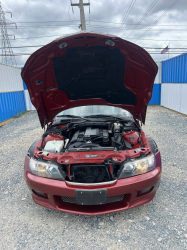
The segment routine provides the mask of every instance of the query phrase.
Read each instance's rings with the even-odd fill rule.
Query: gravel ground
[[[82,216],[64,213],[47,209],[39,206],[34,203],[28,190],[23,177],[23,164],[25,155],[32,142],[39,137],[42,133],[36,112],[31,112],[11,121],[0,128],[0,174],[1,178],[0,187],[0,249],[46,249],[77,249],[95,249],[99,250],[104,249],[160,249],[187,249],[187,125],[187,117],[181,115],[161,107],[148,107],[146,126],[142,127],[146,133],[154,138],[160,149],[162,157],[163,168],[163,172],[160,186],[154,199],[149,203],[139,207],[124,211],[112,214],[97,216]]]

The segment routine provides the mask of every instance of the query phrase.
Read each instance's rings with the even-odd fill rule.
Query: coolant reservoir
[[[62,149],[64,145],[64,141],[62,140],[57,140],[59,141],[54,140],[52,141],[48,141],[45,146],[44,149],[44,151],[51,152],[60,152]]]

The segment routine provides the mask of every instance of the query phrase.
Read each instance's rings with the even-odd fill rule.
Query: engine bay
[[[70,152],[78,150],[90,149],[99,150],[99,151],[104,150],[114,150],[112,149],[121,150],[126,150],[136,148],[144,145],[141,139],[141,134],[139,126],[135,126],[133,122],[127,122],[123,123],[117,122],[112,123],[110,122],[86,122],[82,124],[78,123],[79,124],[69,124],[65,127],[57,128],[56,126],[56,133],[54,128],[52,132],[50,129],[44,134],[44,138],[47,143],[43,149],[47,151],[55,152],[54,147],[54,142],[55,141],[51,140],[51,144],[50,146],[50,138],[52,134],[56,134],[61,136],[62,146],[60,147],[60,151],[56,149],[56,152],[65,151],[65,150]],[[54,148],[51,151],[50,148]],[[60,142],[57,143],[60,144]]]
[[[107,121],[91,121],[87,120],[83,121],[77,122],[73,121],[73,122],[57,124],[53,122],[45,132],[42,137],[38,142],[33,153],[33,158],[47,162],[52,162],[61,170],[66,181],[78,183],[93,183],[108,182],[116,180],[119,177],[125,162],[131,161],[131,159],[144,157],[151,152],[148,144],[148,139],[135,121],[117,121],[113,122]]]

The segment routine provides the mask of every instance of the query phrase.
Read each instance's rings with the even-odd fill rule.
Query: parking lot
[[[160,186],[155,197],[151,202],[139,207],[116,213],[97,216],[83,216],[64,213],[51,210],[39,206],[34,203],[29,192],[23,177],[23,168],[24,158],[31,143],[40,136],[43,131],[40,126],[37,114],[37,112],[33,111],[25,114],[18,118],[12,120],[0,128],[0,174],[1,178],[0,185],[0,249],[53,249],[94,249],[134,249],[187,249],[187,117],[159,106],[149,106],[146,120],[146,124],[143,128],[144,132],[154,138],[161,152],[163,168],[161,182]]]

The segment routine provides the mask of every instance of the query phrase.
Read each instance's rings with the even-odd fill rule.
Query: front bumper
[[[155,195],[157,189],[159,185],[161,173],[161,160],[160,153],[159,151],[155,154],[156,164],[155,169],[145,174],[140,175],[124,179],[117,180],[115,183],[99,185],[95,186],[90,186],[80,185],[82,186],[71,185],[63,181],[54,180],[40,177],[34,175],[29,172],[29,161],[30,157],[26,156],[25,161],[24,173],[27,184],[32,193],[32,197],[34,201],[38,204],[42,206],[60,211],[72,213],[76,214],[93,215],[103,214],[107,213],[111,213],[135,207],[146,203],[152,200]],[[79,189],[91,190],[102,189],[107,189],[107,196],[110,197],[124,195],[123,200],[102,205],[79,205],[63,201],[61,197],[75,198],[76,190]],[[33,191],[33,190],[41,192],[45,194],[45,196],[40,195]],[[142,191],[150,188],[150,190],[144,193]]]

